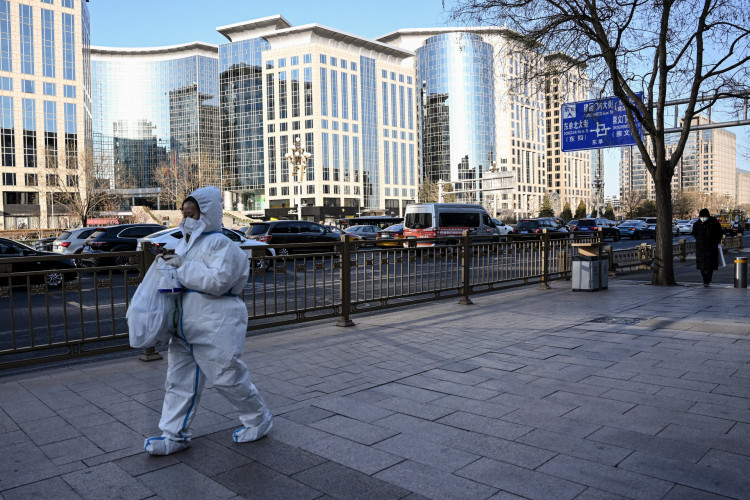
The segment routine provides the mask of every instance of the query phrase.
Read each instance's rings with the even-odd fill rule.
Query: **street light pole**
[[[309,160],[312,156],[301,144],[300,137],[296,136],[294,147],[290,147],[289,152],[285,155],[290,169],[295,181],[297,212],[297,219],[302,221],[301,204],[301,197],[304,180],[304,172]]]

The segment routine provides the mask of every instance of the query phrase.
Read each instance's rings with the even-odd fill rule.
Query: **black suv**
[[[108,252],[114,252],[135,251],[137,246],[138,239],[144,237],[161,230],[166,229],[166,227],[158,224],[123,224],[99,228],[85,240],[82,252],[83,256]],[[128,263],[129,258],[119,258],[115,259],[107,258],[93,258],[87,260],[86,264],[93,265],[120,265]]]
[[[315,222],[292,220],[274,221],[255,223],[247,230],[246,235],[248,239],[264,242],[271,246],[302,243],[320,243],[320,245],[293,249],[285,248],[276,248],[277,255],[286,255],[291,252],[305,252],[330,251],[334,250],[334,244],[341,241],[340,235],[327,229],[322,225]]]
[[[551,217],[543,217],[541,218],[520,219],[516,225],[512,234],[514,238],[532,238],[541,236],[546,229],[551,238],[568,238],[570,234],[565,226],[561,225],[559,221]]]
[[[611,238],[617,242],[620,238],[620,231],[618,227],[611,225],[607,219],[599,218],[584,218],[577,221],[575,225],[571,228],[575,232],[597,232],[600,228],[602,231],[602,239]]]

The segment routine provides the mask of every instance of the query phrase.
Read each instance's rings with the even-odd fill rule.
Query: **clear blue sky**
[[[293,25],[317,23],[364,37],[374,38],[402,28],[413,28],[452,25],[441,0],[381,0],[377,1],[345,0],[322,0],[314,1],[290,0],[264,1],[248,0],[91,0],[89,4],[91,19],[91,44],[97,46],[126,47],[138,47],[172,45],[195,41],[201,41],[216,44],[226,43],[226,39],[216,31],[216,27],[278,14],[283,16]],[[618,195],[618,165],[620,149],[605,150],[605,195]]]

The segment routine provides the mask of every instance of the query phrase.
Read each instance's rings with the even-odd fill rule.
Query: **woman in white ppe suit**
[[[239,296],[248,280],[249,264],[246,254],[221,233],[222,216],[221,195],[219,188],[211,186],[195,190],[183,203],[183,220],[181,226],[184,236],[173,255],[164,256],[164,262],[176,268],[183,290],[179,332],[170,341],[168,353],[168,369],[166,379],[166,392],[159,426],[163,436],[146,438],[144,448],[151,455],[167,455],[186,449],[189,445],[191,435],[189,430],[199,402],[202,389],[207,381],[238,408],[242,427],[234,431],[233,437],[236,442],[254,441],[266,435],[272,426],[273,418],[252,382],[246,365],[241,361],[247,328],[248,314],[246,306]]]

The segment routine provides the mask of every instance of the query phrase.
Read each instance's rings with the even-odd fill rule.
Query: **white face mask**
[[[182,225],[184,230],[186,234],[191,234],[195,231],[199,224],[199,220],[189,217],[183,218]]]
[[[705,223],[706,222],[708,218],[706,217],[700,217],[701,222]]]

